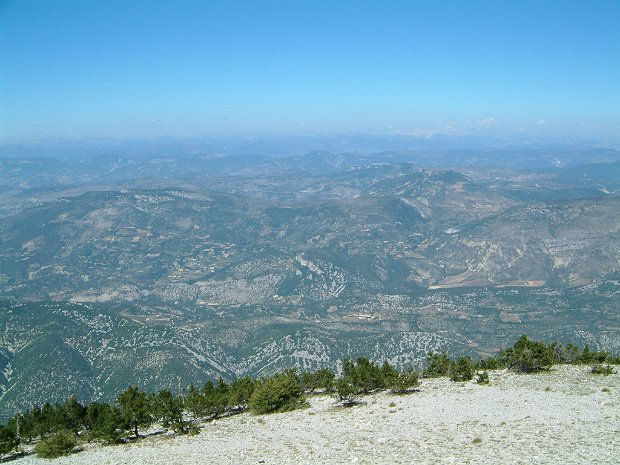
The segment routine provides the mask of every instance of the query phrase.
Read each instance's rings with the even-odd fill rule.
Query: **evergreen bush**
[[[440,353],[442,354],[437,354],[430,352],[427,358],[427,365],[424,371],[424,376],[430,378],[446,376],[448,375],[450,368],[451,362],[446,352]]]
[[[605,364],[596,364],[591,367],[591,373],[596,374],[609,375],[618,373],[614,370],[614,369],[612,365],[608,364],[604,365]]]
[[[246,375],[245,377],[235,379],[230,383],[228,404],[233,407],[245,409],[248,405],[256,385],[255,381]]]
[[[155,418],[161,421],[163,427],[167,428],[171,428],[178,433],[187,433],[187,426],[183,418],[184,407],[183,398],[179,396],[175,397],[168,388],[160,391],[157,395],[152,397],[152,405],[151,409]]]
[[[4,425],[0,425],[0,455],[3,455],[9,453],[19,445],[19,441],[16,436],[15,431]]]
[[[203,389],[203,394],[205,401],[206,413],[213,418],[217,418],[225,413],[230,406],[229,402],[230,396],[230,387],[221,376],[215,386],[210,382],[206,383]]]
[[[316,389],[321,389],[328,393],[333,392],[335,383],[336,375],[333,371],[327,368],[319,368],[314,374],[315,383]]]
[[[503,366],[500,362],[496,356],[492,356],[479,360],[476,365],[476,368],[484,370],[493,370],[503,368]]]
[[[94,402],[88,405],[86,415],[86,422],[89,438],[96,440],[100,440],[107,443],[116,443],[120,441],[125,431],[129,429],[129,424],[122,414],[119,408],[105,403]]]
[[[336,381],[335,388],[335,396],[338,401],[345,406],[352,406],[357,404],[360,402],[359,397],[359,391],[347,378],[341,378]]]
[[[478,372],[477,373],[476,383],[481,384],[489,384],[489,376],[487,371],[485,370],[486,371]]]
[[[327,368],[321,368],[314,372],[303,372],[300,378],[300,381],[304,391],[311,393],[318,389],[328,393],[333,392],[336,375],[333,371]]]
[[[77,445],[76,435],[68,431],[59,431],[47,439],[42,440],[36,444],[34,450],[37,455],[42,458],[51,459],[77,452],[75,449]]]
[[[392,392],[398,394],[402,394],[410,392],[415,388],[419,386],[419,374],[410,367],[409,368],[399,373],[396,378],[392,380],[389,386]]]
[[[335,393],[336,398],[345,405],[359,404],[359,396],[387,388],[396,393],[408,392],[419,385],[418,373],[409,368],[401,373],[385,361],[381,366],[362,356],[354,362],[346,359],[343,363],[343,376],[337,380],[334,371],[325,368],[298,376],[293,369],[257,381],[247,377],[233,380],[229,385],[221,377],[216,384],[209,380],[200,391],[191,385],[185,395],[176,397],[168,390],[148,395],[133,385],[118,396],[115,405],[94,402],[85,407],[74,397],[64,402],[53,405],[48,402],[12,417],[6,425],[0,425],[0,454],[7,454],[20,444],[16,434],[18,421],[21,440],[30,443],[40,437],[34,451],[41,457],[52,458],[74,452],[78,442],[78,431],[89,440],[102,440],[109,443],[120,442],[129,432],[138,435],[138,428],[146,427],[156,420],[180,433],[197,433],[199,427],[183,419],[187,411],[197,418],[215,418],[222,414],[250,409],[255,414],[288,411],[305,405],[304,390],[312,392],[318,389]],[[522,372],[530,372],[548,369],[554,363],[588,363],[595,374],[615,374],[617,370],[611,365],[620,363],[620,358],[603,351],[592,352],[587,344],[581,351],[576,345],[554,343],[550,345],[521,336],[511,348],[500,351],[497,356],[479,360],[475,365],[469,356],[451,360],[447,353],[435,354],[429,352],[424,375],[429,377],[449,375],[454,381],[468,381],[474,376],[474,368],[482,371],[475,372],[477,384],[488,384],[489,376],[486,370],[504,367]]]
[[[119,404],[121,413],[136,437],[139,436],[138,428],[145,428],[151,425],[153,421],[152,411],[152,407],[145,392],[138,389],[134,384],[118,396],[116,402]]]
[[[249,402],[249,407],[252,413],[257,414],[263,414],[288,411],[305,406],[305,399],[303,395],[303,391],[294,371],[290,370],[289,371],[264,379],[259,384],[254,391]]]
[[[498,359],[507,367],[518,372],[535,372],[549,369],[555,361],[553,346],[547,346],[543,341],[531,341],[524,334],[518,339],[513,348],[502,350],[498,355]]]
[[[451,380],[456,382],[467,381],[472,380],[474,373],[474,366],[472,361],[470,357],[466,356],[463,356],[458,358],[456,362],[451,363],[449,371]]]
[[[387,363],[380,367],[365,357],[359,357],[356,362],[349,360],[343,360],[343,378],[355,388],[357,394],[367,394],[378,389],[383,389],[387,387],[386,380],[386,376],[389,377],[393,376],[393,370]]]

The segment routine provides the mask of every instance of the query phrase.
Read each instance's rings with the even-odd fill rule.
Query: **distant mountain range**
[[[311,152],[303,156],[275,157],[214,153],[86,156],[69,159],[16,157],[0,159],[0,411],[7,412],[49,399],[62,399],[76,392],[83,399],[107,398],[136,380],[148,388],[178,388],[210,378],[270,372],[292,365],[304,369],[335,365],[343,358],[363,354],[401,366],[422,364],[429,350],[489,354],[525,333],[533,337],[591,344],[593,348],[620,351],[620,153],[605,149],[582,151],[471,151],[355,153]]]

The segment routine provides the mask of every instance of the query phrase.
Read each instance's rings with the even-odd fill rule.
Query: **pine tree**
[[[468,381],[472,379],[474,374],[474,370],[473,363],[470,357],[466,356],[463,356],[458,358],[456,362],[451,363],[450,370],[450,377],[452,381]]]
[[[519,372],[533,372],[548,369],[552,366],[555,361],[554,350],[553,346],[547,346],[543,341],[531,341],[524,334],[518,339],[513,348],[500,351],[498,358],[509,368]]]
[[[87,408],[77,401],[77,397],[74,395],[61,406],[62,413],[64,417],[64,427],[72,431],[77,434],[80,429],[84,427],[85,419]]]
[[[158,419],[162,420],[162,425],[166,428],[172,427],[174,431],[184,433],[188,430],[187,429],[183,417],[184,406],[182,397],[176,397],[167,389],[163,389],[153,398],[154,410]]]
[[[185,404],[189,412],[196,418],[202,418],[206,415],[205,408],[205,399],[203,395],[192,385],[189,386],[187,394],[185,396]]]
[[[393,393],[398,393],[400,394],[410,392],[414,388],[419,386],[419,378],[418,373],[414,371],[412,367],[408,367],[407,369],[399,373],[397,377],[393,380],[389,386]]]
[[[117,397],[116,401],[119,405],[121,410],[121,415],[125,418],[137,438],[139,434],[138,428],[143,427],[149,427],[152,423],[152,419],[149,402],[146,394],[138,389],[134,384]]]
[[[86,415],[85,422],[91,438],[102,440],[109,443],[115,443],[120,441],[122,434],[129,429],[129,424],[119,408],[105,403],[94,402],[88,405]]]
[[[440,353],[442,354],[437,354],[430,352],[427,358],[427,366],[424,372],[424,376],[431,378],[436,377],[447,376],[449,372],[451,362],[446,352]]]
[[[252,379],[246,376],[246,377],[234,379],[229,385],[228,402],[230,406],[242,409],[246,409],[255,388],[256,384]]]
[[[6,426],[0,424],[0,455],[3,455],[9,453],[19,445],[19,441],[15,433],[15,431]]]
[[[345,377],[344,377],[337,380],[335,384],[335,396],[339,402],[340,402],[345,406],[349,406],[357,404],[359,401],[359,392],[357,388]]]
[[[334,386],[336,376],[334,372],[328,368],[319,368],[314,374],[315,385],[316,389],[322,389],[326,392],[333,392]]]
[[[305,405],[305,400],[303,394],[303,390],[293,369],[284,372],[262,380],[254,391],[250,400],[249,405],[252,412],[256,414],[260,414],[289,411]]]
[[[229,405],[229,387],[222,377],[220,377],[215,387],[210,383],[206,383],[205,388],[208,386],[211,388],[204,392],[207,411],[210,415],[216,418],[225,413]]]
[[[375,390],[385,388],[386,386],[384,373],[382,369],[365,357],[359,357],[355,363],[349,360],[344,360],[343,365],[344,379],[349,383],[357,390],[357,394],[367,394]],[[391,373],[391,368],[388,363],[386,371]]]

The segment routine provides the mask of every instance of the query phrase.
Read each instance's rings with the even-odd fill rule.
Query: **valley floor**
[[[587,463],[616,464],[620,455],[620,375],[603,376],[590,374],[588,366],[557,366],[548,374],[520,375],[503,371],[492,372],[489,387],[470,383],[454,383],[446,379],[422,380],[420,391],[406,396],[398,396],[382,393],[366,397],[364,405],[348,408],[334,408],[334,398],[322,396],[311,398],[309,408],[284,414],[263,416],[239,415],[205,424],[198,436],[154,435],[137,443],[110,447],[88,445],[83,452],[55,460],[53,464],[166,464],[190,465],[197,464],[411,464],[582,464]],[[16,465],[50,464],[32,455],[10,462]]]

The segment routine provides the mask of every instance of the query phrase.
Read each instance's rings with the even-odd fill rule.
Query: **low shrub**
[[[314,372],[304,372],[301,376],[301,383],[304,391],[311,393],[318,389],[328,393],[333,392],[335,383],[336,374],[331,370],[327,368],[321,368]]]
[[[492,356],[478,360],[476,368],[484,370],[494,370],[499,369],[504,367],[500,362],[497,357]]]
[[[432,353],[428,353],[427,361],[427,365],[423,373],[425,377],[429,378],[447,376],[449,372],[451,363],[450,359],[447,353],[445,352],[438,354]]]
[[[345,379],[341,378],[336,381],[336,385],[335,396],[338,402],[340,402],[343,406],[348,407],[356,405],[361,403],[359,391],[352,383]]]
[[[585,345],[583,350],[580,355],[578,361],[585,364],[593,363],[600,364],[605,362],[609,363],[613,363],[614,357],[605,351],[591,351],[589,345]]]
[[[275,375],[269,378],[264,379],[254,390],[249,402],[249,407],[252,413],[257,414],[263,414],[288,411],[305,406],[306,404],[303,394],[303,390],[294,372],[290,370],[284,373]]]
[[[615,374],[617,373],[615,369],[609,364],[604,365],[602,364],[596,364],[591,367],[591,373],[596,374],[608,375]]]
[[[476,383],[479,384],[489,384],[489,376],[487,371],[486,370],[481,372],[477,372]]]
[[[351,385],[356,395],[363,394],[368,394],[374,391],[387,388],[389,384],[399,374],[390,365],[386,363],[381,367],[376,364],[365,357],[359,357],[356,362],[347,359],[343,361],[343,380],[347,383]]]
[[[420,385],[418,373],[411,368],[409,368],[401,372],[391,381],[390,386],[391,392],[397,394],[403,394],[411,392]]]
[[[68,455],[76,451],[77,441],[76,437],[73,433],[66,431],[59,431],[49,438],[41,441],[36,444],[34,450],[38,457],[49,459],[56,458],[64,455]]]
[[[464,381],[468,381],[472,379],[474,374],[474,370],[473,363],[470,357],[464,356],[458,358],[456,362],[451,363],[449,371],[451,380],[457,382]]]
[[[531,341],[524,334],[518,339],[513,348],[501,350],[497,357],[501,364],[515,371],[527,373],[540,371],[549,369],[555,361],[554,346],[549,346],[541,341]]]
[[[14,449],[19,445],[19,441],[16,436],[15,432],[7,427],[0,425],[0,455],[6,454],[10,452]]]

